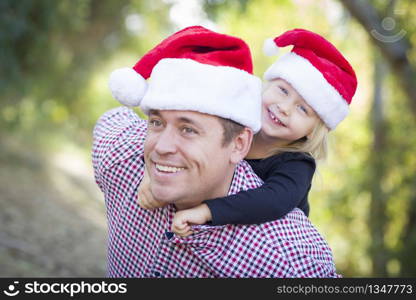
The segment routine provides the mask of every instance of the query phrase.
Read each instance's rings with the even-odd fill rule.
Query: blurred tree
[[[409,40],[414,36],[415,30],[415,18],[413,14],[416,7],[415,1],[403,0],[401,2],[400,14],[395,14],[397,0],[381,1],[340,0],[353,17],[365,28],[375,46],[381,51],[395,73],[398,82],[403,88],[407,95],[410,107],[413,111],[413,113],[416,117],[416,62],[411,60],[408,56],[413,50],[413,45]],[[396,25],[396,20],[398,20],[399,27],[403,32],[394,32]]]
[[[0,28],[2,29],[1,44],[5,46],[1,47],[0,88],[3,92],[2,106],[20,106],[28,97],[36,108],[41,102],[52,99],[58,105],[63,102],[70,108],[74,99],[78,98],[86,83],[92,67],[111,50],[118,47],[117,42],[109,39],[112,35],[119,36],[123,31],[123,24],[119,20],[122,16],[122,9],[129,1],[104,1],[90,0],[56,1],[44,0],[36,1],[24,0],[20,1],[6,0],[0,2]],[[16,112],[15,117],[9,119],[18,125],[20,114]],[[33,113],[43,111],[37,109]]]
[[[136,0],[0,0],[0,7],[0,166],[0,216],[2,231],[0,235],[0,276],[103,276],[105,267],[105,222],[102,200],[94,183],[90,161],[90,149],[92,141],[92,128],[98,117],[106,110],[119,104],[112,98],[107,86],[107,82],[110,71],[120,67],[133,65],[143,52],[171,30],[169,15],[169,4],[161,0],[148,1]]]
[[[374,76],[374,97],[372,111],[373,150],[369,159],[368,188],[371,192],[370,221],[369,225],[372,239],[370,247],[370,256],[372,260],[373,274],[380,276],[395,275],[408,276],[414,276],[416,271],[416,265],[411,257],[416,251],[416,207],[414,182],[416,178],[416,164],[414,160],[408,158],[415,151],[415,143],[409,139],[406,133],[411,134],[410,128],[415,128],[414,121],[416,114],[416,54],[414,48],[414,43],[416,34],[415,19],[416,5],[415,1],[372,1],[340,0],[344,6],[351,14],[365,29],[375,48],[382,53],[394,75],[394,82],[401,86],[411,114],[399,104],[401,96],[394,85],[388,88],[393,90],[389,98],[387,89],[383,89],[386,84],[382,76],[389,71],[380,67],[384,64],[381,58],[376,58]],[[394,119],[391,111],[386,122],[382,107],[389,107],[384,103],[387,98],[391,100],[395,109],[400,111],[399,119]],[[392,231],[398,236],[393,237]],[[397,221],[400,215],[401,222]]]
[[[19,1],[5,0],[0,2],[0,44],[0,89],[2,93],[2,103],[3,109],[0,130],[23,129],[28,122],[28,128],[33,131],[35,124],[45,126],[41,129],[51,129],[50,123],[61,125],[72,122],[75,128],[91,127],[95,114],[90,115],[94,109],[92,99],[85,98],[85,89],[93,78],[93,72],[112,56],[126,49],[136,47],[141,40],[140,31],[155,30],[162,31],[163,26],[168,27],[168,18],[164,18],[168,11],[168,5],[163,3],[132,0],[109,1],[91,0],[64,0],[60,1],[46,0],[25,0]],[[155,15],[162,17],[155,27],[151,24],[155,19]],[[157,38],[158,34],[151,33]]]
[[[370,201],[369,220],[370,234],[373,240],[370,244],[369,253],[372,260],[373,273],[381,277],[385,277],[388,275],[386,267],[389,258],[388,251],[384,242],[386,227],[388,223],[386,212],[386,207],[387,195],[383,192],[383,188],[380,184],[386,175],[387,167],[385,162],[386,148],[388,147],[386,139],[386,130],[388,129],[383,111],[384,103],[384,85],[386,70],[383,59],[379,57],[378,51],[375,51],[374,58],[374,90],[373,103],[371,111],[370,128],[374,133],[373,143],[368,160],[369,164],[367,179],[371,197]]]

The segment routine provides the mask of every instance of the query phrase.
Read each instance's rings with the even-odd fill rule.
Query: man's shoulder
[[[127,107],[116,107],[104,113],[98,120],[95,126],[94,131],[94,137],[104,137],[116,133],[120,133],[128,129],[133,130],[140,132],[146,131],[147,123],[145,120],[139,118],[139,116],[131,109]]]
[[[132,110],[126,107],[118,107],[108,111],[101,116],[97,122],[94,131],[93,156],[93,164],[95,168],[103,168],[107,169],[116,163],[134,155],[142,153],[147,129],[147,122],[139,118],[139,116]]]
[[[233,178],[229,192],[230,195],[238,193],[238,192],[256,188],[262,186],[263,182],[255,173],[249,164],[245,160],[244,159],[237,164],[235,169]]]

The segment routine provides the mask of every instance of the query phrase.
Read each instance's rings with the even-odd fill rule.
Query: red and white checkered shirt
[[[170,232],[172,219],[176,208],[171,205],[151,211],[140,208],[137,201],[137,191],[144,172],[143,148],[148,123],[140,119],[131,109],[120,107],[105,113],[98,122],[94,130],[93,162],[96,181],[105,196],[109,230],[108,255],[108,274],[112,277],[291,277],[339,277],[335,271],[331,250],[325,241],[301,210],[295,209],[284,217],[275,221],[256,225],[235,225],[215,226],[203,225],[193,226],[194,234],[186,238],[181,238]],[[240,191],[258,187],[263,183],[244,160],[237,165],[228,194],[234,194]]]

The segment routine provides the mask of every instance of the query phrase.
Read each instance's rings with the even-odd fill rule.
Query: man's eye
[[[152,127],[158,127],[162,125],[162,122],[161,121],[156,119],[151,119],[153,120],[149,120],[149,125]]]
[[[198,132],[192,128],[190,127],[183,127],[182,130],[183,133],[188,134],[197,134]]]

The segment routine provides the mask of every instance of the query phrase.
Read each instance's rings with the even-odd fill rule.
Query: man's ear
[[[230,158],[230,162],[234,164],[236,164],[240,162],[246,156],[250,149],[253,138],[253,131],[249,128],[245,127],[242,132],[235,137],[231,143],[232,143],[232,150]]]

